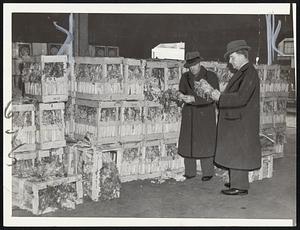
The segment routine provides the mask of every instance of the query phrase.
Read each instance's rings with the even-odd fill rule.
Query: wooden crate
[[[106,56],[111,57],[118,57],[119,55],[119,47],[113,46],[106,46]]]
[[[13,154],[13,156],[17,161],[12,166],[12,175],[15,176],[22,177],[26,177],[29,175],[31,175],[32,170],[35,166],[37,155],[37,150],[33,151],[19,152]]]
[[[47,55],[47,43],[32,43],[32,55],[34,56],[43,55]]]
[[[260,140],[261,146],[262,156],[274,154],[275,150],[276,135],[275,130],[273,127],[267,127],[269,128],[264,128],[260,130]]]
[[[32,56],[32,45],[31,43],[19,42],[15,42],[13,43],[12,44],[12,57],[15,58],[22,58]]]
[[[61,48],[63,44],[59,43],[47,43],[47,54],[50,55],[57,55],[57,54]]]
[[[284,124],[281,126],[279,126],[275,127],[275,144],[274,149],[275,147],[274,155],[273,153],[274,158],[282,158],[284,155],[284,145],[286,142],[286,125]]]
[[[96,45],[94,46],[90,46],[90,56],[95,57],[105,57],[106,55],[106,47],[104,46],[100,46]]]
[[[146,61],[144,60],[132,59],[127,58],[123,60],[124,73],[125,83],[125,99],[128,100],[144,100],[144,91],[145,73],[145,69]]]
[[[149,141],[143,141],[142,152],[142,158],[140,162],[139,169],[139,179],[145,179],[152,178],[160,176],[163,173],[160,169],[160,165],[162,154],[162,141],[160,140],[153,140]]]
[[[258,74],[260,78],[260,93],[261,97],[268,97],[287,96],[288,94],[288,84],[286,81],[282,80],[281,75],[280,66],[278,65],[274,65],[270,66],[266,65],[261,65],[256,67],[258,71]]]
[[[171,138],[167,139],[164,139],[162,143],[162,156],[160,164],[160,169],[162,172],[167,171],[173,171],[171,172],[182,171],[184,168],[184,158],[183,158],[179,155],[178,154],[178,139],[176,138]]]
[[[83,192],[85,196],[89,196],[92,200],[97,201],[98,201],[100,187],[99,172],[102,167],[102,162],[101,151],[96,150],[91,148],[83,148],[77,147],[75,150],[75,154],[74,158],[75,164],[75,169],[74,173],[77,174],[81,174],[83,179]]]
[[[260,125],[266,125],[268,124],[273,125],[274,123],[274,119],[273,121],[274,115],[275,104],[276,98],[272,97],[270,98],[261,98],[260,101]]]
[[[125,143],[122,143],[122,159],[120,169],[121,180],[122,182],[126,182],[136,180],[139,178],[139,168],[140,162],[142,158],[142,143],[140,142],[129,142]]]
[[[125,97],[124,88],[125,86],[123,70],[123,58],[119,57],[112,58],[102,57],[75,57],[75,61],[74,72],[76,80],[75,89],[76,93],[76,97],[81,99],[98,100],[108,101],[115,100],[123,100]]]
[[[163,137],[163,123],[164,125],[163,116],[163,109],[162,105],[159,104],[154,102],[145,102],[144,107],[144,139],[147,140],[151,140],[162,139]]]
[[[49,104],[39,103],[38,119],[37,142],[37,147],[42,150],[63,147],[66,145],[65,136],[64,109],[65,107],[64,103],[47,103]]]
[[[100,170],[104,162],[114,161],[119,171],[120,171],[122,158],[122,151],[121,146],[117,145],[103,146],[88,148],[77,146],[72,147],[71,150],[74,156],[69,157],[68,169],[68,173],[81,174],[83,179],[83,184],[84,194],[90,197],[94,201],[99,201],[100,183]],[[75,166],[74,170],[72,169],[72,165]],[[74,161],[74,163],[71,162]]]
[[[25,95],[31,97],[35,98],[40,102],[48,103],[49,102],[56,102],[67,101],[68,97],[68,89],[67,66],[67,56],[63,55],[59,56],[43,56],[36,56],[29,59],[23,60],[24,68],[22,73],[23,75],[25,91]]]
[[[12,179],[12,192],[13,198],[12,202],[14,206],[17,206],[22,209],[26,209],[36,215],[40,215],[46,213],[49,211],[53,211],[53,209],[49,210],[46,209],[42,211],[40,207],[41,203],[40,202],[41,192],[45,190],[50,188],[50,189],[60,185],[66,184],[70,184],[74,183],[76,188],[76,198],[75,203],[80,205],[83,201],[82,180],[81,175],[74,175],[74,176],[55,178],[45,181],[37,181],[31,180],[35,178],[20,178],[13,176]]]
[[[273,119],[275,124],[275,126],[284,126],[286,122],[287,104],[287,97],[277,97],[275,101],[274,102],[274,115]]]
[[[144,137],[143,120],[143,112],[144,102],[142,101],[135,102],[123,101],[121,105],[121,112],[120,133],[120,141],[123,142],[141,141]]]
[[[13,157],[17,160],[15,164],[13,164],[12,169],[12,175],[16,175],[19,177],[29,177],[33,174],[37,164],[38,163],[44,159],[49,157],[56,156],[57,156],[57,160],[62,163],[63,161],[64,156],[64,152],[63,148],[53,148],[55,149],[43,150],[38,150],[22,152],[17,152],[13,154]]]
[[[164,138],[179,138],[180,129],[181,125],[181,108],[178,107],[177,104],[173,103],[168,110],[169,111],[164,111],[163,128],[163,134]]]
[[[36,135],[35,114],[35,108],[33,104],[13,104],[12,107],[12,125],[13,131],[18,131],[15,135],[16,139],[16,143],[25,144],[15,150],[14,152],[32,151],[36,149]]]
[[[120,137],[120,117],[121,103],[110,101],[112,102],[95,101],[80,99],[76,99],[75,102],[75,137],[82,139],[86,134],[87,132],[91,133],[98,144],[115,143],[119,141]]]
[[[145,75],[145,88],[144,92],[145,100],[148,101],[158,102],[158,99],[162,91],[166,90],[167,88],[167,81],[168,65],[166,61],[158,60],[147,60],[146,64]]]
[[[251,183],[254,181],[261,180],[267,178],[272,178],[273,172],[273,154],[269,155],[262,156],[261,161],[261,167],[259,170],[251,171],[250,171],[248,175],[249,179],[250,184]]]

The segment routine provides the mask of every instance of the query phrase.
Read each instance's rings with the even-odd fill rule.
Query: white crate
[[[47,104],[43,103],[39,103],[38,119],[37,142],[38,148],[43,150],[62,147],[66,146],[65,133],[64,110],[65,106],[64,103],[49,103]]]
[[[142,60],[132,59],[127,58],[123,60],[124,71],[125,85],[125,96],[126,100],[144,100],[144,91],[145,71],[145,67],[146,63],[145,60]]]
[[[25,95],[36,98],[38,101],[46,103],[51,102],[56,102],[67,101],[68,97],[68,88],[67,65],[67,56],[63,55],[59,56],[43,56],[36,56],[29,59],[23,60],[24,68],[22,73],[24,81]]]
[[[12,179],[12,202],[14,206],[17,206],[22,209],[26,209],[36,215],[43,214],[49,212],[48,210],[40,210],[40,192],[51,187],[55,187],[64,184],[68,184],[75,183],[76,197],[75,203],[80,204],[83,202],[82,183],[81,175],[73,175],[75,176],[63,177],[57,178],[46,181],[39,181],[37,182],[33,181],[29,181],[33,178],[20,178],[13,176]],[[49,210],[52,211],[54,210],[52,209]]]
[[[120,174],[121,176],[121,181],[124,182],[130,181],[139,179],[138,178],[139,172],[139,167],[142,156],[142,143],[140,142],[129,142],[125,143],[122,143],[122,157]]]
[[[180,129],[181,125],[181,108],[179,107],[174,103],[175,104],[171,104],[170,108],[168,111],[164,111],[163,130],[164,139],[165,138],[179,138]]]
[[[117,57],[113,58],[101,57],[75,57],[75,62],[74,71],[76,82],[75,89],[77,98],[92,100],[101,100],[105,101],[116,100],[122,100],[125,98],[124,89],[125,86],[123,70],[123,58]]]
[[[115,143],[119,141],[120,137],[120,117],[121,103],[117,102],[109,102],[95,101],[80,99],[76,99],[75,104],[76,104],[75,109],[75,136],[79,138],[83,138],[87,132],[91,133],[94,137],[97,143],[100,144]]]
[[[12,106],[12,115],[13,113],[12,121],[12,125],[13,131],[18,131],[14,134],[17,142],[20,141],[20,144],[24,144],[15,150],[14,152],[32,151],[36,149],[36,135],[35,114],[35,108],[33,104],[15,104],[13,105]]]
[[[144,107],[144,139],[147,140],[153,140],[157,139],[161,140],[163,137],[163,126],[164,122],[163,119],[163,108],[160,104],[153,102],[145,102]]]
[[[12,57],[15,58],[25,58],[31,56],[32,56],[32,45],[31,43],[19,42],[14,42],[12,45]]]
[[[135,102],[123,101],[121,105],[121,113],[120,134],[120,138],[121,142],[140,141],[142,140],[144,135],[143,122],[143,112],[144,102],[142,101]]]
[[[122,148],[118,145],[112,145],[110,146],[106,146],[87,148],[76,146],[70,147],[70,152],[71,156],[69,156],[68,169],[68,173],[81,174],[83,179],[83,190],[84,194],[89,196],[93,201],[99,201],[100,183],[100,170],[102,167],[104,162],[110,161],[114,161],[119,171],[121,170],[122,152]],[[72,165],[72,160],[74,162]]]

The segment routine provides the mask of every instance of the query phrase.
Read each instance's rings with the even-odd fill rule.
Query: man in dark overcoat
[[[227,51],[224,56],[236,71],[221,94],[217,90],[213,94],[213,99],[218,102],[219,114],[216,152],[215,163],[229,169],[229,174],[230,182],[225,184],[228,189],[222,190],[222,193],[228,195],[243,195],[248,194],[249,183],[248,174],[249,171],[261,168],[261,151],[259,135],[260,97],[260,84],[257,72],[252,64],[248,61],[248,51],[250,48],[244,40],[236,40],[227,44]]]
[[[202,66],[200,64],[201,59],[199,52],[195,51],[186,53],[186,62],[184,66],[185,68],[189,68],[189,71],[183,74],[180,80],[179,89],[183,103],[182,114],[182,119],[178,147],[178,153],[184,158],[185,172],[184,176],[188,179],[192,178],[196,176],[196,159],[200,159],[202,174],[202,181],[208,181],[214,176],[214,166],[213,161],[215,153],[216,131],[216,107],[214,101],[197,95],[194,89],[194,82],[204,79],[212,86],[217,89],[219,89],[218,79],[215,73],[207,70]]]

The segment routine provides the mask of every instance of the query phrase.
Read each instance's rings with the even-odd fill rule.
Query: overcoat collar
[[[232,77],[229,81],[224,91],[224,92],[228,92],[227,91],[230,87],[230,86],[234,84],[234,82],[238,80],[242,75],[244,71],[246,71],[249,67],[250,63],[249,62],[247,63],[240,68]]]
[[[199,81],[201,79],[206,79],[207,74],[207,70],[202,66],[201,65],[199,73],[195,75],[193,75],[189,70],[188,74],[189,72],[188,77],[189,79]]]

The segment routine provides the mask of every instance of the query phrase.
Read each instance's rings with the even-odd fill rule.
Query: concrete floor
[[[164,217],[177,218],[238,218],[271,219],[293,219],[295,224],[296,216],[296,128],[287,128],[287,143],[285,146],[285,154],[283,158],[274,160],[274,167],[273,178],[253,182],[250,186],[249,194],[246,196],[226,196],[221,194],[220,190],[224,188],[222,179],[219,177],[214,177],[210,182],[202,182],[200,176],[190,180],[182,182],[177,182],[174,180],[169,180],[162,184],[154,184],[149,181],[137,181],[124,183],[122,187],[120,199],[99,202],[85,201],[82,205],[78,205],[76,209],[69,211],[59,210],[53,213],[45,214],[45,217],[117,217],[145,217],[160,218]],[[16,208],[13,212],[13,216],[34,216],[30,213]]]

